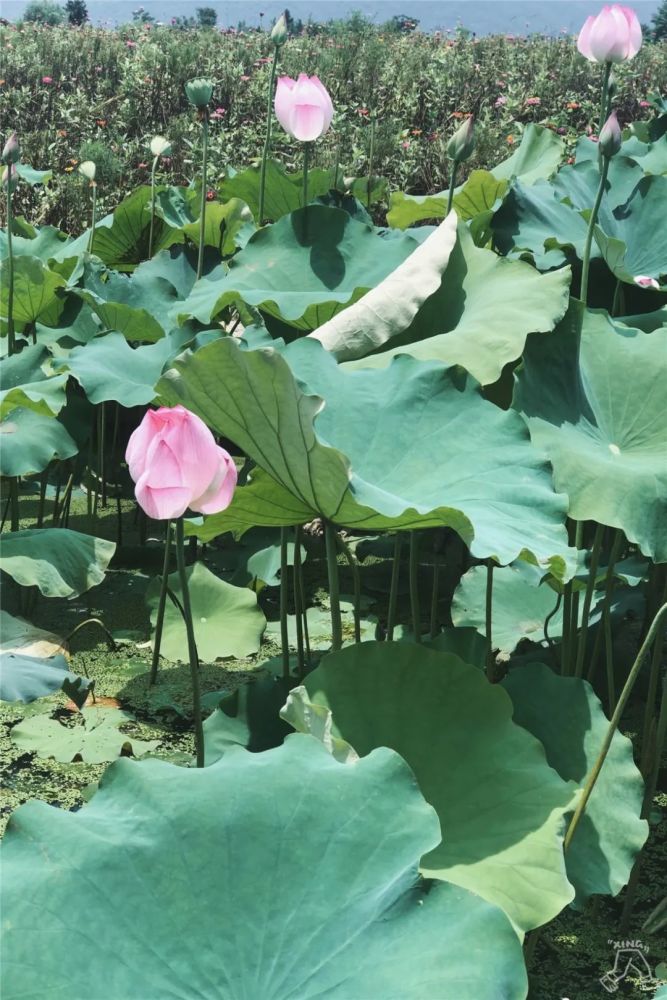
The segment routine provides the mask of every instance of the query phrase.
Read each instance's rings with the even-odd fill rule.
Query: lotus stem
[[[398,587],[400,572],[400,565],[403,537],[400,532],[396,532],[394,546],[387,618],[387,626],[386,637],[389,641],[393,640],[393,635],[395,623],[398,592]]]
[[[171,555],[172,521],[167,521],[166,527],[164,555],[155,631],[154,644],[149,681],[150,686],[156,683],[160,654],[168,585],[169,568]]]
[[[595,226],[606,183],[610,160],[608,157],[602,157],[600,172],[600,179],[593,208],[590,216],[583,255],[580,298],[585,307],[588,303],[588,288],[591,250]]]
[[[159,159],[159,155],[156,155],[153,160],[151,172],[151,213],[149,234],[148,255],[149,261],[152,257],[154,232],[155,212],[155,179],[156,171]]]
[[[334,525],[325,520],[324,525],[328,577],[332,628],[332,643],[331,650],[335,652],[342,647],[342,625],[340,607],[339,583],[337,557],[336,531]]]
[[[452,164],[450,182],[448,194],[447,209],[447,216],[451,212],[453,204],[454,193],[456,184],[456,179],[458,167],[458,161],[454,160]]]
[[[564,840],[564,850],[567,850],[590,798],[607,755],[613,738],[648,651],[657,634],[663,619],[667,613],[667,604],[664,604],[657,613],[641,646],[629,673],[611,719],[600,751],[587,780],[581,796],[567,830]]]
[[[19,481],[18,477],[11,477],[9,482],[10,504],[10,530],[14,532],[18,531],[20,526],[19,503],[18,485]]]
[[[180,581],[183,610],[187,636],[189,661],[191,674],[196,764],[198,768],[204,767],[204,741],[201,708],[201,701],[199,677],[199,663],[194,631],[185,560],[184,533],[183,519],[179,518],[176,523],[176,553],[178,570]]]
[[[656,697],[660,678],[664,643],[664,633],[661,632],[656,638],[653,649],[642,733],[640,771],[645,775],[651,753],[650,740],[650,733],[653,722]],[[663,603],[667,602],[667,580],[662,597]]]
[[[487,641],[486,664],[486,672],[488,680],[495,684],[495,658],[493,654],[492,619],[493,591],[493,577],[494,563],[492,559],[489,559],[487,565],[486,593],[485,602],[485,632]]]
[[[310,143],[305,141],[304,145],[303,168],[303,206],[305,210],[308,203],[308,177],[310,154]]]
[[[349,546],[337,532],[337,538],[342,551],[351,569],[353,577],[354,599],[354,615],[355,643],[361,642],[361,583],[358,563]]]
[[[369,174],[367,186],[367,209],[370,213],[372,190],[372,183],[374,160],[375,136],[376,122],[374,113],[371,118],[370,129],[369,169]]]
[[[296,623],[297,645],[297,662],[298,675],[301,680],[305,673],[304,636],[305,615],[300,547],[301,543],[301,526],[296,526],[294,530],[293,586]]]
[[[410,535],[409,568],[409,585],[411,610],[414,638],[417,643],[421,643],[421,616],[419,598],[418,580],[419,566],[419,549],[420,539],[417,530],[411,530]]]
[[[97,182],[91,180],[92,195],[91,227],[89,237],[87,250],[89,254],[93,253],[95,233],[96,221]]]
[[[266,168],[267,160],[270,149],[272,126],[272,111],[274,87],[279,51],[279,46],[274,46],[274,52],[271,69],[267,100],[266,135],[263,150],[260,174],[259,200],[258,213],[258,225],[262,226],[264,222],[265,190],[266,184]]]
[[[12,197],[11,166],[9,166],[6,187],[6,210],[7,232],[7,268],[8,272],[7,285],[8,296],[7,303],[7,322],[8,352],[10,356],[16,352],[15,329],[13,311],[14,285],[14,269],[12,223]]]
[[[434,551],[434,563],[431,601],[430,618],[430,638],[434,639],[437,634],[439,624],[438,619],[439,584],[440,568],[439,553]]]
[[[93,617],[85,620],[77,625],[63,640],[63,644],[69,644],[74,636],[85,627],[89,625],[93,625],[102,630],[105,635],[108,647],[110,651],[117,651],[117,646],[115,640],[110,632],[99,618]]]
[[[615,532],[608,560],[602,611],[603,619],[610,602],[613,587],[615,566],[623,543],[623,534],[618,528]],[[604,632],[602,621],[598,628],[594,647],[591,658],[591,662],[586,679],[591,683],[593,682]]]
[[[39,502],[36,525],[37,528],[42,528],[43,526],[45,508],[46,492],[48,481],[48,467],[44,470],[40,478],[40,491]]]
[[[612,67],[612,63],[607,61],[604,66],[601,90],[600,115],[598,135],[604,125],[609,115],[608,100],[609,84]],[[600,164],[603,159],[600,148],[598,151],[598,156]]]
[[[202,117],[202,160],[201,189],[200,214],[199,241],[197,271],[197,280],[201,278],[203,270],[204,242],[205,234],[205,222],[207,198],[207,171],[208,149],[209,123],[208,108],[204,108],[201,113]]]
[[[577,649],[577,655],[574,674],[576,678],[581,678],[583,674],[583,668],[587,639],[590,611],[594,593],[604,528],[600,523],[596,526],[590,561],[589,572],[584,600],[581,627]]]
[[[289,641],[287,610],[288,602],[288,546],[287,529],[282,527],[280,533],[280,610],[280,624],[282,655],[282,670],[284,680],[289,680],[290,664]]]

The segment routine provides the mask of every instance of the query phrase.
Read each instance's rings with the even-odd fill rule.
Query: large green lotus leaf
[[[0,652],[0,700],[8,702],[30,702],[62,689],[67,682],[81,690],[84,702],[91,682],[70,672],[68,663],[64,656],[59,654],[51,657],[41,657],[19,653]]]
[[[45,262],[47,261],[69,241],[69,236],[52,226],[43,226],[36,228],[32,237],[13,235],[12,244],[12,249],[14,257],[26,255],[36,257]],[[0,230],[0,258],[5,258],[8,252],[7,229]]]
[[[623,141],[620,152],[614,159],[625,157],[633,159],[646,174],[667,174],[667,136],[663,135],[647,143],[634,134]],[[599,154],[599,145],[586,137],[581,137],[577,143],[575,157],[577,163],[588,161],[598,162]],[[634,128],[645,123],[632,123]],[[656,124],[660,119],[655,119]]]
[[[568,876],[576,890],[575,907],[580,908],[592,894],[617,894],[627,882],[636,857],[648,836],[648,823],[640,818],[644,791],[643,779],[633,761],[632,741],[617,731],[589,802],[565,857]],[[548,762],[565,780],[576,783],[582,789],[602,746],[608,723],[599,701],[590,685],[585,680],[559,676],[542,663],[531,663],[511,670],[503,683],[513,702],[515,722],[537,737],[544,746]]]
[[[150,997],[291,1000],[305,997],[332,1000],[498,1000],[523,1000],[528,991],[520,944],[506,917],[496,908],[455,886],[421,881],[417,868],[419,857],[440,839],[437,817],[421,796],[410,770],[397,754],[383,747],[355,764],[339,764],[314,738],[293,734],[283,746],[258,755],[233,747],[220,761],[198,772],[156,760],[117,760],[102,777],[98,791],[84,810],[73,813],[33,801],[20,807],[10,820],[3,848],[4,921],[3,1000],[39,995],[42,1000],[89,1000],[102,989],[107,1000],[145,1000]],[[64,954],[86,953],[86,962],[63,962]]]
[[[203,662],[212,662],[219,658],[230,657],[242,658],[257,652],[266,623],[264,615],[257,605],[257,595],[247,588],[233,586],[213,574],[200,561],[187,569],[188,582],[195,635],[199,657]],[[186,630],[180,610],[167,600],[160,653],[172,661],[187,661],[188,655]],[[151,612],[151,623],[155,627],[161,580],[155,578],[146,592],[146,599]],[[175,573],[169,576],[169,588],[182,601],[179,575]]]
[[[456,188],[457,212],[462,220],[474,218],[469,212],[475,208],[475,215],[490,210],[497,198],[502,197],[508,181],[518,177],[528,185],[552,175],[561,161],[564,147],[563,141],[550,130],[530,123],[526,126],[519,147],[505,160],[489,171],[474,171],[466,183]],[[391,195],[387,221],[392,226],[403,228],[424,220],[445,218],[448,192],[443,191],[433,195],[417,196],[396,192]],[[468,195],[473,195],[472,205],[464,193],[470,184]]]
[[[20,406],[48,416],[58,414],[66,402],[65,387],[67,375],[48,375],[44,369],[45,362],[51,362],[51,357],[44,347],[38,344],[25,347],[21,352],[3,359],[0,375],[0,418],[4,418],[15,407]]]
[[[158,392],[167,404],[183,403],[222,435],[230,438],[261,467],[278,486],[262,504],[261,485],[271,481],[259,476],[250,486],[238,489],[229,511],[214,517],[217,531],[232,530],[231,521],[244,507],[245,490],[250,492],[254,524],[281,524],[297,510],[296,524],[320,515],[348,527],[376,530],[448,525],[458,532],[479,558],[493,557],[505,564],[523,552],[533,561],[549,563],[558,577],[563,577],[568,550],[564,526],[564,499],[553,492],[549,467],[531,445],[522,420],[483,399],[476,384],[464,372],[400,356],[386,370],[345,373],[317,342],[307,339],[295,342],[281,354],[272,350],[244,351],[229,337],[180,357],[159,383]],[[484,441],[484,449],[470,449],[469,441]],[[259,519],[261,506],[269,520]]]
[[[39,319],[45,322],[56,322],[64,303],[57,297],[57,291],[66,284],[65,279],[48,268],[39,258],[25,255],[18,257],[14,262],[14,286],[13,315],[14,321],[21,324],[32,323]],[[8,264],[6,259],[0,263],[0,311],[3,317],[8,317],[8,297],[9,293]]]
[[[622,529],[629,540],[639,545],[643,553],[659,562],[667,560],[667,410],[664,405],[664,387],[667,383],[667,329],[660,329],[648,334],[625,326],[600,310],[586,310],[574,299],[566,316],[552,336],[528,338],[523,365],[516,379],[514,406],[525,416],[534,442],[547,453],[553,466],[555,486],[570,496],[570,515],[577,520],[591,520]]]
[[[429,875],[455,882],[504,909],[519,929],[526,930],[551,920],[572,898],[573,892],[566,876],[562,848],[564,814],[572,802],[572,790],[547,764],[541,744],[512,721],[512,704],[500,686],[490,684],[480,670],[456,657],[405,643],[364,643],[327,656],[303,681],[311,701],[332,710],[332,734],[346,740],[362,757],[381,745],[397,751],[411,767],[424,797],[437,809],[442,831],[442,842],[422,858],[422,870]],[[284,715],[291,722],[289,703]]]
[[[340,361],[361,357],[379,348],[408,329],[426,300],[438,290],[457,238],[456,214],[452,213],[406,260],[361,299],[326,322],[310,335],[317,340]]]
[[[100,538],[95,538],[69,529],[59,528],[26,529],[4,535],[0,557],[0,568],[22,586],[37,586],[45,597],[75,597],[101,582],[116,547],[113,542]]]
[[[15,166],[17,174],[31,186],[46,184],[51,180],[53,173],[51,170],[40,171],[34,168],[29,164],[19,162]]]
[[[72,350],[65,363],[67,368],[85,390],[87,397],[92,404],[113,400],[128,408],[150,403],[154,399],[156,385],[164,367],[193,336],[187,331],[175,331],[153,344],[132,348],[121,333],[113,332],[94,339],[86,345]]]
[[[264,220],[276,221],[303,206],[303,172],[288,175],[280,164],[274,160],[268,160],[266,166]],[[247,204],[255,219],[259,222],[260,167],[250,167],[240,172],[229,170],[227,176],[219,186],[219,193],[223,200],[239,199]],[[320,169],[311,169],[308,175],[308,195],[310,201],[326,194],[332,186],[332,172]]]
[[[599,185],[600,175],[597,151],[594,161],[586,161],[562,167],[552,179],[550,183],[558,198],[579,211],[589,213],[593,206]],[[609,163],[605,190],[598,217],[601,222],[606,224],[611,217],[614,209],[625,203],[632,194],[643,175],[642,169],[634,160],[622,155],[616,155]]]
[[[245,244],[255,228],[252,214],[246,204],[237,198],[233,198],[224,205],[217,202],[207,205],[205,217],[204,244],[216,248],[222,256],[228,256],[234,253],[238,247]],[[188,238],[198,244],[200,236],[200,224],[198,220],[185,225],[182,230]]]
[[[220,267],[198,281],[189,297],[181,306],[180,314],[207,324],[227,305],[241,300],[250,306],[258,307],[300,329],[312,330],[328,320],[346,305],[355,301],[399,266],[416,249],[417,241],[406,235],[390,239],[377,230],[353,219],[344,210],[318,205],[313,205],[291,213],[272,226],[258,230],[243,249],[230,261],[226,272]]]
[[[148,256],[151,190],[148,184],[135,189],[116,207],[113,213],[96,226],[93,251],[108,267],[123,271],[131,270]],[[156,213],[153,248],[154,253],[176,242],[182,242],[184,238],[181,233],[167,225]]]
[[[667,328],[667,305],[648,313],[628,315],[618,318],[617,321],[622,323],[626,326],[649,333],[661,328]]]
[[[100,707],[85,708],[75,717],[73,725],[66,725],[57,720],[41,714],[24,720],[11,730],[11,741],[23,752],[35,752],[39,757],[52,758],[62,763],[69,763],[76,759],[88,763],[97,764],[112,761],[120,755],[121,751],[130,752],[136,756],[156,749],[160,740],[143,741],[119,731],[121,725],[136,720],[131,714],[119,710]]]
[[[384,367],[398,354],[407,353],[418,359],[462,366],[483,384],[493,383],[499,378],[504,366],[520,356],[528,333],[535,331],[550,331],[566,312],[571,274],[568,268],[543,276],[526,262],[506,260],[490,250],[476,247],[469,232],[460,225],[457,244],[452,253],[439,290],[427,300],[408,329],[392,341],[390,349],[349,364],[351,368]]]
[[[48,416],[17,406],[0,422],[0,476],[20,476],[43,471],[53,459],[67,459],[78,453],[78,446],[61,422],[52,416]]]
[[[86,264],[84,270],[84,288],[74,290],[98,315],[106,329],[120,332],[129,340],[153,342],[161,339],[174,324],[171,319],[171,311],[179,300],[177,291],[169,280],[155,273],[145,273],[138,269],[132,277],[109,271],[93,261]]]
[[[595,239],[607,264],[617,278],[631,284],[637,276],[647,276],[667,281],[667,225],[656,225],[656,220],[667,218],[667,176],[653,175],[642,177],[627,202],[602,219],[595,228]]]
[[[292,729],[279,715],[289,692],[289,682],[268,673],[240,685],[235,691],[222,697],[216,709],[204,722],[205,764],[209,765],[216,761],[233,746],[242,747],[252,752],[262,752],[280,745]]]

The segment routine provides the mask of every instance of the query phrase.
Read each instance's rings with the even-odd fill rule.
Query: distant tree
[[[67,0],[65,7],[67,14],[68,21],[70,25],[79,26],[85,24],[88,19],[88,13],[85,0]]]
[[[132,11],[132,17],[134,22],[139,23],[154,23],[155,19],[152,15],[145,11],[144,7],[140,7]]]
[[[216,26],[217,20],[217,13],[214,8],[208,7],[201,7],[196,10],[197,19],[199,27],[206,28],[212,28]]]
[[[656,41],[662,41],[667,40],[667,0],[662,0],[661,4],[653,18],[653,27],[652,32],[653,36]]]
[[[39,23],[54,26],[63,24],[65,20],[65,11],[60,5],[49,0],[31,0],[25,10],[23,17],[24,21]]]
[[[392,17],[385,25],[386,30],[399,34],[408,34],[415,30],[419,24],[419,19],[413,17],[405,14],[399,14]]]

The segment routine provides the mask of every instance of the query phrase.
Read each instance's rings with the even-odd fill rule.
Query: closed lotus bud
[[[188,508],[198,513],[211,514],[220,512],[230,506],[237,481],[237,471],[233,460],[225,449],[217,445],[211,431],[201,419],[179,404],[173,408],[164,407],[147,411],[139,426],[130,437],[125,455],[131,477],[135,483],[135,495],[138,503],[149,517],[156,519],[171,519],[181,517]]]
[[[171,150],[171,144],[169,140],[162,136],[156,136],[151,140],[150,147],[152,155],[156,157],[168,155]]]
[[[206,108],[211,100],[213,89],[213,84],[210,80],[203,78],[198,78],[188,81],[185,85],[185,90],[188,101],[197,109],[202,110]]]
[[[599,136],[599,147],[603,156],[609,159],[618,153],[621,147],[622,139],[621,131],[616,112],[612,112],[602,129]]]
[[[598,15],[588,17],[579,34],[577,43],[579,51],[590,61],[619,63],[634,58],[642,44],[642,29],[636,14],[633,9],[617,4],[604,6]]]
[[[2,151],[1,159],[4,164],[12,164],[18,162],[20,154],[17,133],[13,132],[6,142]]]
[[[450,139],[447,145],[447,156],[456,163],[461,163],[468,159],[474,150],[475,145],[474,126],[474,119],[471,114]]]
[[[90,181],[94,182],[96,174],[96,164],[92,161],[88,160],[81,163],[78,168],[78,172]]]
[[[288,36],[287,19],[284,12],[276,21],[270,33],[270,38],[276,47],[281,47],[287,40]]]

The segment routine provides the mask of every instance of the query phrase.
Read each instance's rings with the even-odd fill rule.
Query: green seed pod
[[[20,154],[17,133],[14,131],[7,140],[3,148],[1,158],[3,164],[13,164],[19,161]]]
[[[213,84],[210,80],[203,78],[198,78],[188,81],[185,85],[185,90],[188,101],[197,109],[202,110],[206,108],[211,100],[213,89]]]

